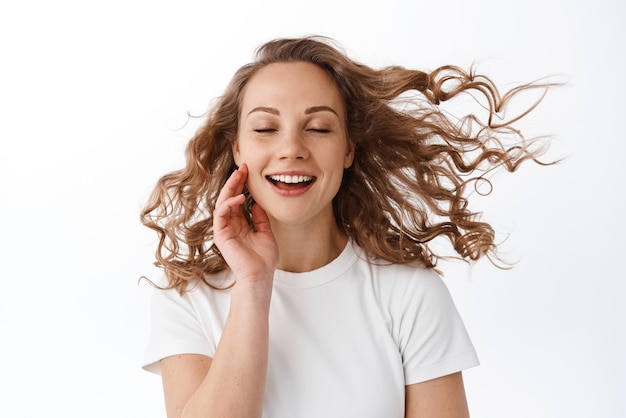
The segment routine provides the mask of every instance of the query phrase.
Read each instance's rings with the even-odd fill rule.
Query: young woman
[[[447,289],[433,268],[441,255],[431,249],[433,240],[446,239],[462,259],[474,260],[495,254],[493,229],[468,209],[465,191],[488,170],[502,166],[512,171],[523,161],[537,157],[522,136],[507,123],[496,125],[491,119],[516,92],[539,85],[525,85],[502,97],[489,79],[448,66],[429,73],[396,67],[375,70],[353,61],[324,38],[308,38],[274,40],[259,48],[256,60],[240,69],[188,147],[186,167],[161,178],[142,216],[143,223],[158,232],[157,264],[164,268],[167,283],[154,293],[152,332],[144,367],[162,375],[168,417],[373,417],[467,417],[468,412],[461,372],[479,362]],[[455,121],[445,115],[437,104],[469,90],[483,95],[490,110],[484,123],[471,114]]]

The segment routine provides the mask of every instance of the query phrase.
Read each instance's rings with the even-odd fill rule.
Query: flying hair
[[[333,201],[334,215],[339,228],[376,261],[394,263],[416,262],[433,269],[442,257],[451,256],[471,261],[486,257],[500,267],[494,228],[469,209],[468,198],[482,183],[491,186],[487,175],[500,167],[513,172],[525,161],[531,160],[543,164],[538,159],[548,148],[547,138],[526,139],[514,125],[537,106],[553,83],[540,81],[520,85],[502,93],[488,76],[449,65],[428,72],[395,66],[375,69],[354,61],[329,38],[315,37],[271,40],[257,49],[254,61],[242,67],[236,72],[224,93],[210,110],[204,123],[186,147],[186,166],[161,177],[141,214],[141,222],[158,233],[155,265],[164,269],[169,285],[183,294],[191,280],[201,280],[210,285],[207,276],[225,270],[228,266],[213,242],[213,212],[218,194],[235,167],[231,146],[237,138],[240,107],[246,84],[259,69],[271,63],[284,62],[309,62],[322,68],[333,78],[345,102],[348,139],[355,145],[354,162],[345,172],[341,187]],[[441,107],[444,102],[469,94],[481,106],[478,112],[453,116]],[[539,98],[513,117],[505,118],[507,107],[513,99],[530,90],[539,90]],[[454,254],[441,254],[433,248],[434,239],[443,239],[451,245]],[[244,210],[249,211],[252,198],[248,196]]]

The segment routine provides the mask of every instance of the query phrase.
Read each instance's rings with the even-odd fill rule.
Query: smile
[[[301,175],[284,175],[272,175],[265,177],[277,188],[283,190],[291,190],[307,188],[317,179],[313,176]]]
[[[289,184],[308,183],[312,182],[314,178],[312,176],[294,175],[273,175],[268,177],[272,182],[276,184],[278,182]]]

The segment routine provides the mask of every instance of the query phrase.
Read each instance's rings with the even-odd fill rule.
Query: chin
[[[282,210],[275,211],[271,213],[268,211],[268,216],[273,227],[280,225],[291,227],[305,226],[310,227],[313,223],[317,228],[324,229],[329,222],[335,222],[331,211],[329,216],[322,213],[312,214],[303,212],[302,210],[282,208]]]

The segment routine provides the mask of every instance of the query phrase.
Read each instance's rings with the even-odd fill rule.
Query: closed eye
[[[319,133],[329,133],[332,132],[328,129],[324,129],[310,128],[307,130],[312,132]]]
[[[276,132],[276,129],[273,129],[270,128],[266,129],[254,129],[254,132],[259,133],[269,133]]]

